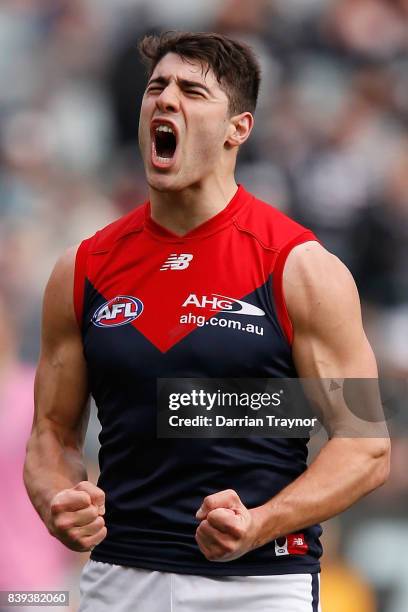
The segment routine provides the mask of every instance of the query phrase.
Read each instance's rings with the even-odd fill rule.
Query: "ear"
[[[226,139],[225,144],[229,148],[240,147],[248,138],[252,130],[254,122],[253,114],[245,112],[231,117]]]

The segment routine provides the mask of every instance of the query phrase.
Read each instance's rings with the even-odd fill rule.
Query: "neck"
[[[238,187],[232,174],[230,179],[197,185],[193,185],[179,191],[172,191],[160,192],[152,188],[149,189],[152,219],[163,227],[176,234],[182,236],[200,225],[223,210],[234,196]]]

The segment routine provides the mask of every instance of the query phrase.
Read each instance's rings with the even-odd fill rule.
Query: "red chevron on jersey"
[[[283,296],[282,275],[286,258],[295,245],[315,239],[314,235],[268,204],[258,200],[241,188],[224,210],[181,238],[152,221],[148,203],[112,224],[81,244],[76,257],[74,297],[76,313],[80,324],[90,390],[95,400],[101,425],[100,474],[98,484],[106,493],[107,537],[92,551],[92,560],[165,571],[207,575],[247,575],[319,571],[319,526],[310,526],[276,551],[274,541],[236,560],[222,564],[210,562],[200,553],[194,536],[197,526],[195,515],[200,500],[211,493],[233,487],[247,507],[259,507],[298,477],[306,469],[307,439],[244,438],[164,439],[157,435],[157,379],[291,378],[297,375],[290,345],[292,331]]]
[[[211,324],[210,320],[218,313],[239,317],[243,310],[239,302],[265,284],[272,273],[283,247],[316,237],[272,207],[256,199],[240,187],[235,197],[222,212],[181,238],[159,226],[150,218],[150,208],[147,204],[98,233],[88,246],[86,275],[90,283],[107,302],[124,295],[140,301],[144,308],[130,323],[162,352],[166,352],[197,328],[197,316],[202,324]],[[276,305],[285,332],[290,331],[281,294],[280,279],[275,279]],[[260,326],[262,317],[254,315],[256,306],[252,304],[252,314],[246,305],[247,316],[252,316]],[[81,305],[76,299],[77,312],[81,312]]]

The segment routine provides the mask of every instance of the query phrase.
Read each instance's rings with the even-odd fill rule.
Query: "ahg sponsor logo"
[[[215,294],[210,295],[212,296],[203,296],[199,297],[195,294],[190,294],[189,296],[182,305],[182,307],[194,306],[198,308],[207,308],[213,311],[218,311],[242,315],[260,316],[264,316],[265,312],[260,308],[252,304],[237,299]]]
[[[190,312],[189,313],[180,317],[180,324],[195,325],[198,327],[202,327],[205,325],[213,327],[225,328],[235,330],[246,332],[262,336],[264,335],[264,329],[262,326],[254,325],[251,323],[247,323],[221,317],[220,318],[212,317],[206,321],[205,315],[196,315]]]

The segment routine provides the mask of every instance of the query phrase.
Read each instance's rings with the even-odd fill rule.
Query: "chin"
[[[162,193],[166,192],[179,191],[180,187],[177,183],[174,177],[164,175],[154,176],[147,176],[147,182],[150,188]]]

